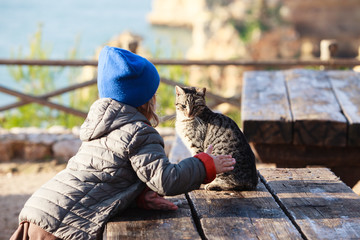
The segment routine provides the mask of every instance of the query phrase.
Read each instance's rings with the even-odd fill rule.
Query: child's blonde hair
[[[151,123],[153,127],[154,127],[158,126],[159,122],[159,118],[156,113],[156,95],[154,95],[148,102],[144,104],[139,107],[137,107],[137,110],[143,114]]]

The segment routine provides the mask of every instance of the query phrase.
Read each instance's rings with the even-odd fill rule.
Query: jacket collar
[[[88,141],[94,139],[99,138],[120,127],[130,122],[141,121],[150,124],[146,117],[140,113],[137,109],[131,106],[117,101],[110,98],[101,98],[96,101],[91,106],[87,117],[81,127],[80,132],[80,139],[83,141]]]

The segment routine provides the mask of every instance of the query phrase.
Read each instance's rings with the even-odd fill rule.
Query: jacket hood
[[[90,108],[88,115],[81,127],[80,132],[80,139],[83,141],[87,141],[99,138],[105,135],[115,129],[121,126],[130,122],[137,121],[141,121],[146,122],[149,126],[150,124],[144,115],[140,113],[137,109],[129,105],[121,103],[117,101],[110,98],[101,98],[94,102]]]

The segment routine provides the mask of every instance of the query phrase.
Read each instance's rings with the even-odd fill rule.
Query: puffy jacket
[[[176,195],[197,189],[206,177],[206,170],[203,163],[197,158],[193,157],[184,160],[177,164],[171,164],[165,154],[163,147],[163,139],[142,114],[132,107],[108,98],[97,100],[91,107],[87,118],[81,127],[80,136],[82,144],[77,154],[69,160],[66,168],[45,184],[29,198],[19,216],[20,221],[32,222],[61,239],[94,239],[101,238],[105,223],[114,215],[128,207],[144,189],[146,185],[151,189],[162,195]]]

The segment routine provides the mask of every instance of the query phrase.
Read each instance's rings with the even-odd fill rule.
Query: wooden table
[[[107,240],[122,239],[253,239],[360,239],[360,196],[356,195],[352,190],[335,176],[329,169],[322,168],[280,169],[269,168],[260,170],[260,181],[256,190],[239,192],[231,191],[213,191],[197,190],[185,195],[181,195],[170,198],[179,205],[179,209],[173,212],[130,209],[107,224],[106,233]]]
[[[296,69],[281,71],[253,71],[244,73],[242,100],[242,125],[244,133],[251,144],[258,158],[265,163],[275,163],[279,167],[304,167],[310,165],[325,166],[331,168],[348,186],[353,186],[360,178],[360,74],[352,71],[321,71]]]

